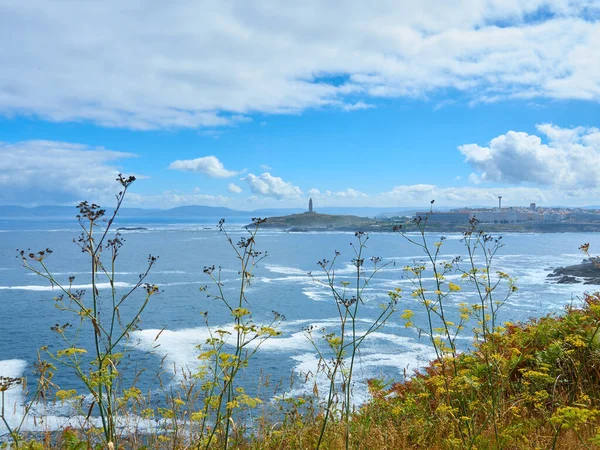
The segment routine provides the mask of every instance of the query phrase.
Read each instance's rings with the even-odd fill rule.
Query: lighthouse
[[[309,200],[308,208],[308,212],[311,213],[315,212],[313,210],[313,201],[311,197]]]

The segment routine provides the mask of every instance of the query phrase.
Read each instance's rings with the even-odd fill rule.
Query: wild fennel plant
[[[124,411],[121,399],[126,389],[119,385],[120,365],[123,355],[122,346],[137,327],[141,316],[151,297],[159,292],[158,286],[145,283],[145,279],[158,259],[150,254],[147,267],[135,285],[123,293],[118,292],[115,283],[117,258],[124,241],[118,232],[110,238],[111,228],[117,216],[129,187],[135,181],[135,177],[118,176],[117,180],[123,188],[116,196],[117,203],[113,213],[106,222],[106,210],[85,201],[78,205],[79,213],[77,217],[82,230],[80,237],[74,241],[89,258],[91,282],[90,293],[73,288],[74,276],[69,277],[69,284],[63,284],[57,280],[46,263],[46,259],[53,252],[49,249],[34,253],[23,251],[18,252],[25,268],[45,279],[61,293],[54,298],[56,308],[74,317],[74,324],[67,322],[61,325],[57,324],[51,328],[62,340],[66,347],[54,352],[47,347],[43,348],[52,360],[71,369],[78,380],[82,382],[92,399],[91,405],[84,410],[83,396],[72,390],[56,392],[60,400],[71,400],[90,427],[94,426],[90,419],[96,412],[100,417],[104,445],[109,448],[118,448],[119,434],[119,414]],[[121,311],[122,307],[139,290],[145,292],[131,316],[125,319]],[[90,350],[79,346],[79,337],[85,327],[93,336],[93,345]],[[108,296],[102,295],[98,286],[101,279],[106,280],[110,287]],[[91,360],[84,355],[92,353]],[[109,257],[104,257],[106,251]]]
[[[475,347],[481,351],[484,359],[487,386],[489,393],[488,419],[483,424],[492,423],[496,442],[499,442],[498,425],[498,403],[503,391],[504,382],[499,375],[499,371],[487,345],[502,328],[498,326],[498,311],[516,290],[515,280],[505,273],[493,270],[494,258],[502,246],[501,237],[495,238],[477,229],[478,222],[473,217],[462,239],[466,252],[466,266],[463,266],[463,258],[459,256],[449,261],[440,260],[441,251],[446,239],[442,237],[431,245],[428,240],[426,225],[432,210],[423,217],[417,217],[411,221],[417,232],[416,236],[410,233],[411,227],[397,228],[405,239],[423,250],[424,259],[405,267],[405,272],[414,287],[411,295],[424,307],[427,319],[425,327],[413,324],[414,310],[404,310],[403,315],[407,326],[415,326],[421,335],[427,336],[433,346],[442,376],[444,397],[449,408],[456,408],[460,418],[456,422],[462,446],[470,449],[486,425],[477,428],[469,418],[473,415],[474,400],[457,394],[457,387],[450,382],[461,377],[457,362],[460,354],[455,341],[473,315],[477,320],[477,324],[473,329]],[[449,312],[453,295],[462,290],[461,286],[448,280],[449,275],[458,275],[463,281],[468,282],[479,301],[471,305],[464,302],[458,303],[458,316],[455,320]],[[432,273],[433,287],[429,287],[425,280],[425,273]],[[506,285],[504,293],[497,299],[498,290]],[[482,259],[482,263],[478,265],[478,258]]]
[[[369,236],[363,232],[355,232],[356,244],[350,243],[354,253],[351,264],[355,267],[354,285],[347,281],[338,282],[336,275],[336,263],[340,253],[336,251],[334,258],[330,261],[324,259],[318,262],[325,276],[325,282],[313,277],[314,282],[325,284],[331,292],[338,313],[339,327],[335,330],[328,332],[325,329],[322,337],[327,346],[322,346],[313,334],[314,328],[310,327],[305,330],[307,336],[319,356],[319,369],[327,376],[329,383],[324,410],[324,416],[316,448],[320,448],[329,421],[339,412],[341,420],[345,427],[345,446],[349,449],[349,424],[351,413],[353,381],[353,374],[361,345],[368,336],[382,327],[395,311],[399,295],[391,295],[389,301],[383,304],[380,312],[368,325],[366,330],[358,330],[361,309],[364,305],[364,292],[377,272],[390,263],[382,263],[381,257],[371,257],[372,269],[366,270],[364,253]],[[341,394],[341,402],[336,401],[337,396]],[[336,409],[338,403],[342,403],[340,409]]]
[[[209,337],[203,345],[198,346],[201,351],[199,358],[203,363],[203,367],[195,377],[201,380],[204,397],[204,408],[192,415],[192,420],[199,422],[198,439],[198,448],[203,447],[208,448],[216,441],[224,450],[228,448],[233,430],[242,425],[236,419],[238,412],[245,408],[253,408],[262,402],[259,398],[249,396],[236,380],[240,372],[248,366],[251,358],[266,340],[281,334],[276,328],[286,318],[274,310],[272,320],[268,324],[260,325],[253,322],[252,313],[252,304],[248,298],[248,291],[254,277],[254,271],[258,263],[268,255],[256,249],[256,239],[259,228],[265,219],[254,218],[246,236],[242,237],[235,243],[225,228],[223,219],[218,225],[234,252],[238,263],[239,286],[232,298],[227,295],[221,278],[222,268],[213,266],[204,268],[204,273],[209,276],[215,289],[214,294],[205,287],[201,288],[207,295],[223,304],[227,309],[233,322],[231,329],[213,329],[208,323],[208,313],[204,313]],[[226,351],[228,346],[234,347],[231,352]]]

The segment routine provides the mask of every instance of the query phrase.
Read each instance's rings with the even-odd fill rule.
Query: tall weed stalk
[[[305,330],[307,336],[319,356],[319,370],[327,376],[329,383],[324,409],[324,415],[316,447],[320,448],[329,422],[338,415],[345,428],[345,447],[349,449],[350,441],[349,426],[351,414],[352,402],[353,376],[360,348],[367,337],[384,326],[396,310],[399,293],[390,296],[390,301],[381,305],[381,312],[367,325],[366,330],[359,330],[361,307],[364,308],[364,291],[378,272],[389,263],[382,264],[382,258],[373,256],[369,259],[373,266],[368,271],[365,267],[365,252],[368,235],[363,232],[355,232],[357,243],[350,243],[354,253],[351,262],[355,269],[353,284],[347,281],[339,282],[336,275],[336,263],[340,253],[336,251],[334,258],[330,261],[324,259],[317,262],[325,276],[325,281],[313,276],[315,282],[325,284],[329,289],[336,306],[340,327],[332,331],[323,330],[322,338],[326,345],[322,346],[314,334],[315,328],[310,327]],[[336,399],[341,395],[341,401]]]
[[[235,242],[224,226],[224,219],[219,222],[219,230],[223,233],[234,252],[238,263],[239,287],[233,297],[227,294],[221,277],[223,268],[212,266],[204,268],[204,273],[211,278],[214,288],[214,292],[207,291],[207,287],[200,288],[210,297],[218,301],[227,308],[233,323],[231,329],[223,328],[212,329],[208,321],[208,313],[204,313],[207,328],[210,336],[203,345],[198,346],[201,351],[199,358],[203,363],[203,368],[194,376],[202,381],[201,387],[204,399],[204,407],[191,417],[199,423],[199,447],[209,448],[215,442],[224,449],[229,448],[233,432],[240,439],[243,426],[237,418],[237,412],[247,408],[253,408],[261,403],[260,398],[249,396],[237,380],[241,371],[249,366],[250,360],[266,340],[280,335],[276,328],[286,317],[273,310],[273,318],[268,324],[260,325],[253,322],[252,313],[252,305],[248,297],[256,266],[267,254],[256,249],[256,239],[259,228],[265,219],[254,218],[247,235]],[[233,347],[232,351],[228,351],[229,346]]]
[[[112,214],[106,219],[106,210],[85,201],[78,205],[79,213],[77,217],[83,233],[74,241],[89,258],[89,271],[91,278],[89,293],[74,286],[75,276],[70,276],[67,285],[56,279],[46,262],[53,250],[47,249],[34,253],[23,250],[19,252],[24,267],[47,281],[61,293],[54,298],[56,308],[72,316],[74,324],[67,322],[50,327],[61,339],[65,347],[56,351],[43,347],[50,359],[72,370],[77,379],[81,381],[92,400],[89,406],[84,403],[84,397],[73,390],[60,390],[55,394],[60,401],[70,400],[91,428],[95,426],[90,418],[96,413],[100,418],[104,445],[108,448],[119,448],[119,414],[124,412],[124,398],[141,395],[135,385],[125,388],[121,383],[122,379],[120,366],[123,356],[122,348],[138,325],[142,314],[152,296],[159,292],[158,287],[144,281],[158,259],[150,254],[146,268],[135,285],[123,293],[116,290],[116,263],[124,240],[118,232],[110,237],[110,232],[130,185],[135,181],[135,177],[118,176],[117,180],[123,188],[116,196],[116,206]],[[139,289],[145,292],[127,319],[122,316],[122,308]],[[92,334],[92,349],[81,347],[79,336],[86,331]],[[99,285],[102,279],[110,286],[108,295],[101,294]]]
[[[517,289],[513,279],[506,273],[493,270],[495,256],[502,247],[501,237],[495,238],[477,229],[477,220],[473,218],[462,238],[466,253],[466,263],[461,255],[449,261],[441,259],[441,250],[446,240],[443,236],[437,241],[430,243],[431,236],[427,232],[427,223],[432,210],[424,216],[416,217],[408,227],[396,227],[405,239],[420,248],[425,258],[405,267],[405,272],[414,287],[411,296],[424,307],[427,319],[425,326],[413,324],[414,311],[407,309],[402,314],[407,326],[416,326],[420,336],[427,336],[435,352],[437,364],[441,373],[442,393],[451,414],[456,418],[455,423],[460,439],[460,447],[472,448],[477,438],[490,422],[493,428],[495,441],[499,444],[498,420],[499,402],[502,396],[506,382],[500,374],[500,369],[493,353],[493,339],[502,329],[498,323],[498,311]],[[486,376],[487,394],[484,407],[475,412],[475,407],[480,405],[480,399],[466,397],[457,381],[462,379],[458,362],[460,354],[457,344],[457,340],[472,316],[478,320],[474,329],[474,345],[483,355]],[[448,279],[456,276],[468,283],[479,302],[470,305],[465,302],[456,303],[452,298],[463,288]],[[480,427],[476,427],[473,416],[482,412],[488,416]],[[431,274],[432,286],[426,279],[426,274]],[[501,295],[497,291],[503,286],[507,287]],[[462,382],[467,384],[473,382],[463,378]],[[452,312],[456,306],[458,314]]]

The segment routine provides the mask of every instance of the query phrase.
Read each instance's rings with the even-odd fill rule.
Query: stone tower
[[[309,213],[313,213],[314,212],[313,209],[313,202],[312,198],[309,199],[309,203],[308,207],[309,205],[308,211]]]

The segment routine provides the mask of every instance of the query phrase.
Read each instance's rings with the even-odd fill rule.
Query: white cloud
[[[548,124],[537,125],[538,131],[547,138],[548,143],[543,143],[541,137],[521,132],[510,131],[491,140],[489,146],[483,147],[476,144],[468,144],[458,147],[467,162],[477,171],[469,177],[470,181],[477,183],[488,182],[521,183],[531,183],[539,185],[550,185],[570,189],[600,187],[600,129],[581,127],[566,129]]]
[[[292,199],[302,197],[302,192],[299,187],[295,186],[289,182],[285,182],[282,178],[272,176],[270,173],[266,172],[257,177],[253,174],[249,174],[241,180],[247,183],[254,194],[259,194],[268,197],[272,197],[278,199]]]
[[[497,196],[502,194],[504,206],[522,206],[527,205],[531,202],[546,203],[553,200],[562,201],[566,197],[558,191],[546,191],[538,188],[522,187],[483,188],[477,187],[442,187],[426,184],[396,186],[391,190],[380,194],[374,200],[374,204],[392,206],[396,205],[403,206],[427,206],[431,200],[436,200],[436,205],[445,206],[464,206],[483,205],[492,206],[497,204]]]
[[[347,112],[361,110],[370,109],[375,107],[374,105],[368,104],[362,101],[358,101],[358,102],[352,104],[350,103],[345,104],[342,106],[342,110]]]
[[[237,185],[233,183],[230,183],[227,188],[228,192],[233,193],[240,193],[242,192],[242,188]]]
[[[213,127],[236,123],[255,113],[289,113],[322,106],[351,110],[366,107],[374,97],[425,97],[437,91],[460,90],[474,101],[492,101],[509,97],[600,100],[600,59],[590,56],[600,53],[600,29],[594,19],[598,17],[597,0],[462,0],[458,2],[427,0],[415,2],[347,0],[341,15],[339,1],[309,0],[294,4],[272,0],[256,3],[242,1],[205,3],[188,0],[151,7],[142,1],[123,8],[121,1],[65,2],[58,0],[29,0],[25,9],[22,0],[5,0],[0,7],[0,40],[4,43],[0,76],[0,115],[34,115],[50,121],[88,121],[105,126],[140,129]],[[534,24],[525,20],[543,8],[544,12]]]
[[[226,170],[222,162],[216,157],[212,155],[191,160],[176,160],[169,165],[169,169],[192,172],[199,172],[213,178],[226,178],[234,176],[240,172],[233,172],[235,171]]]
[[[338,192],[333,193],[333,195],[339,198],[350,199],[352,199],[368,197],[368,195],[364,193],[351,188],[347,188],[346,190]]]
[[[352,199],[365,198],[369,196],[364,193],[357,190],[351,188],[347,188],[346,190],[334,192],[328,190],[321,192],[317,189],[313,188],[306,192],[311,197],[322,199]]]
[[[72,203],[84,200],[101,202],[114,200],[114,194],[120,190],[120,185],[115,181],[116,175],[124,170],[118,165],[118,161],[136,156],[130,153],[108,150],[101,147],[92,148],[85,145],[52,141],[25,141],[14,143],[0,143],[0,204],[27,204],[31,205],[65,203]]]
[[[265,171],[266,172],[271,171],[272,169],[272,167],[265,164],[261,164],[260,166],[261,170]]]

